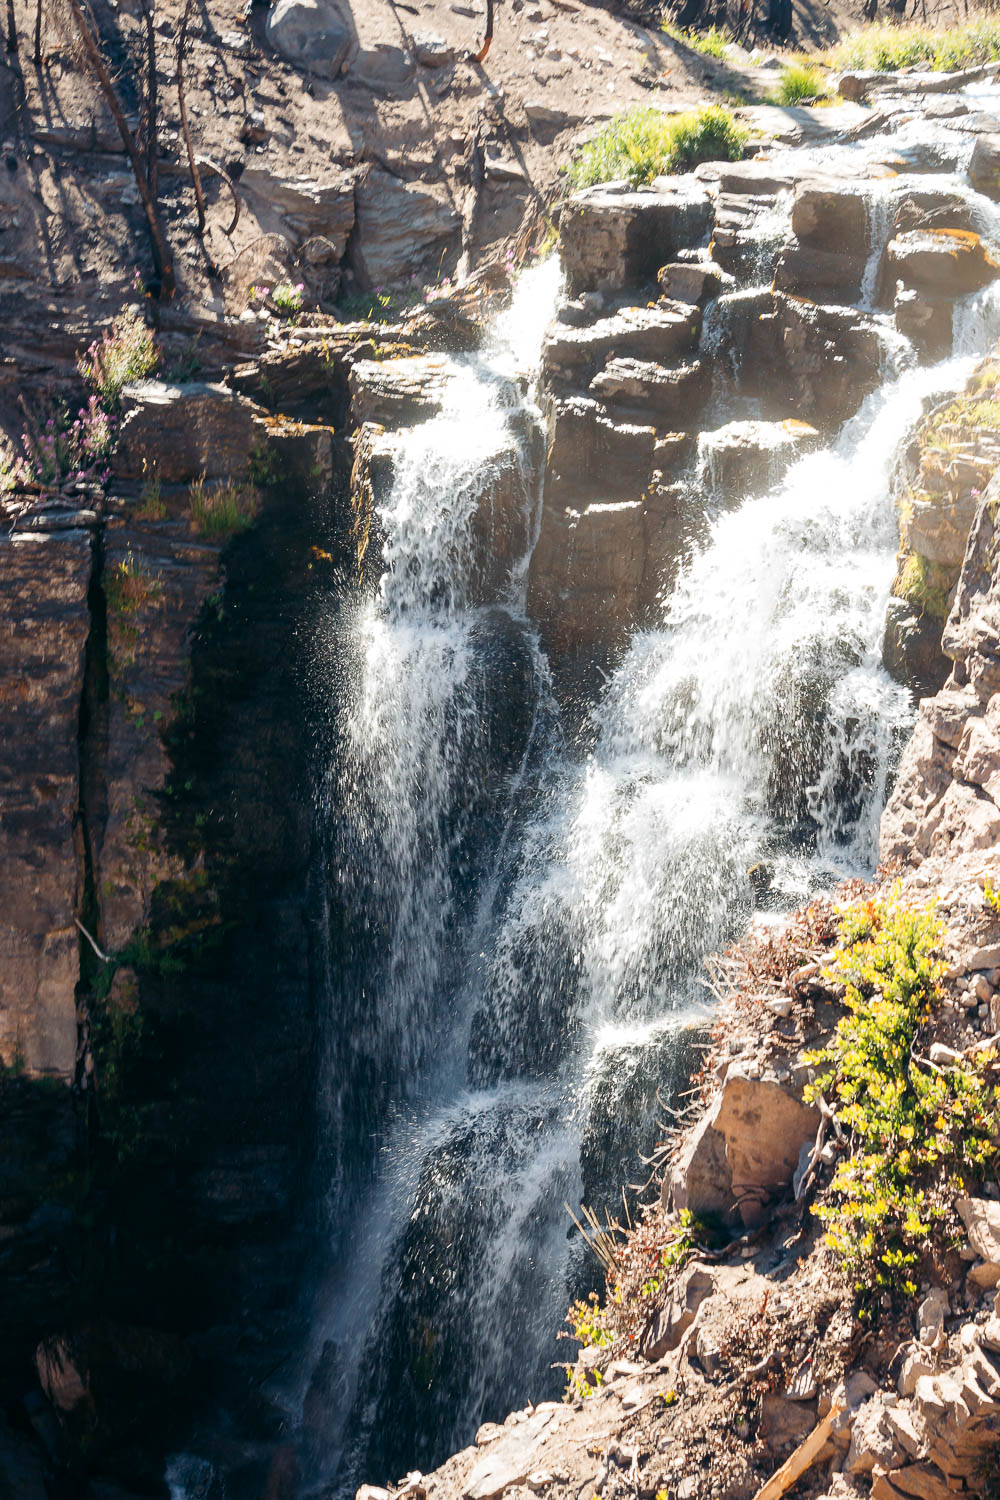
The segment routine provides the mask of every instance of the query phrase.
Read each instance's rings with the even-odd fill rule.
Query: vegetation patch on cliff
[[[666,115],[653,108],[638,108],[608,122],[579,154],[568,171],[569,187],[576,189],[624,178],[634,188],[650,183],[657,176],[690,170],[704,160],[739,160],[744,152],[748,134],[728,110],[718,105],[709,105],[679,115]]]

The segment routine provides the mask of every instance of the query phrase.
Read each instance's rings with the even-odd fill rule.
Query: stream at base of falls
[[[699,979],[703,957],[758,921],[876,863],[878,823],[914,707],[880,662],[898,536],[891,492],[895,461],[930,400],[957,390],[1000,327],[991,289],[956,305],[954,354],[936,366],[918,367],[904,339],[886,334],[885,380],[826,447],[800,458],[766,494],[729,509],[708,501],[708,531],[662,604],[662,623],[635,636],[575,739],[563,727],[538,637],[525,613],[526,569],[539,524],[543,429],[530,384],[561,286],[555,260],[525,273],[479,355],[454,357],[441,414],[399,435],[390,497],[380,516],[386,568],[376,596],[355,606],[348,646],[339,763],[330,771],[328,896],[332,937],[321,1110],[326,1258],[296,1389],[281,1393],[298,1414],[310,1494],[335,1497],[433,1465],[516,1405],[558,1395],[564,1383],[557,1334],[571,1299],[598,1281],[564,1205],[622,1216],[622,1185],[643,1183],[641,1158],[656,1142],[658,1101],[686,1087],[710,1000]],[[515,495],[525,545],[505,579],[484,580],[477,526],[484,495],[500,488]],[[884,185],[871,183],[873,236],[888,236],[891,215],[876,206]],[[766,865],[771,889],[757,916],[750,868]],[[816,172],[848,147],[812,151]],[[689,484],[711,485],[705,453]],[[871,305],[875,273],[866,273],[862,302]],[[998,210],[975,200],[992,227]]]

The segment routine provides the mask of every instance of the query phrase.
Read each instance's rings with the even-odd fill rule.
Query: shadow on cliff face
[[[198,1423],[235,1495],[260,1496],[283,1465],[284,1416],[259,1393],[292,1348],[303,1265],[312,1232],[305,1193],[312,1159],[314,961],[317,938],[314,882],[315,746],[323,740],[326,688],[311,689],[308,667],[314,620],[341,592],[339,474],[327,492],[309,496],[302,485],[271,485],[256,525],[229,543],[222,560],[222,585],[191,630],[187,686],[175,698],[176,716],[165,736],[172,772],[159,795],[137,785],[164,845],[186,874],[155,887],[148,923],[105,963],[85,944],[80,1003],[85,1042],[76,1088],[6,1075],[0,1080],[0,1229],[0,1316],[6,1336],[0,1349],[0,1496],[10,1474],[18,1500],[104,1495],[101,1483],[122,1486],[121,1494],[166,1497],[165,1456]],[[107,737],[108,681],[99,611],[94,612],[82,737],[84,816],[99,816]],[[98,931],[101,890],[89,867],[82,911]]]

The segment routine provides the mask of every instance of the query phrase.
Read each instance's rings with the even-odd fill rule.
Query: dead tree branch
[[[131,165],[147,221],[155,271],[159,280],[161,296],[167,301],[172,297],[176,287],[171,258],[144,166],[133,134],[128,124],[119,98],[109,73],[94,32],[79,0],[68,0],[87,62],[97,80],[120,135]]]
[[[199,236],[203,235],[206,222],[206,214],[204,196],[187,116],[183,78],[183,62],[191,0],[185,0],[184,8],[178,37],[177,58],[177,83],[180,120],[196,202],[197,216],[197,231]]]

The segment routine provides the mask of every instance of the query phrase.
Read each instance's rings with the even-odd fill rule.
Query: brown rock
[[[988,253],[979,236],[969,231],[935,229],[910,231],[890,241],[887,251],[889,269],[904,285],[932,295],[956,297],[981,288],[996,277],[1000,268]]]
[[[708,364],[700,359],[670,368],[652,362],[626,358],[613,358],[590,382],[589,391],[619,414],[627,411],[647,420],[680,428],[695,423],[711,394],[711,376]]]
[[[420,355],[380,360],[358,360],[351,366],[349,384],[352,401],[352,416],[356,424],[378,423],[388,427],[401,427],[426,419],[439,411],[449,375],[449,361],[442,355]]]
[[[91,535],[83,528],[54,532],[16,532],[0,540],[0,700],[3,814],[0,830],[0,1058],[7,1067],[22,1066],[30,1073],[72,1078],[78,1048],[74,992],[79,978],[79,935],[73,923],[82,897],[82,863],[76,841],[80,757],[79,732],[85,648],[90,628],[88,597],[92,566]]]
[[[761,1402],[760,1435],[774,1453],[799,1443],[816,1426],[816,1414],[815,1403],[795,1401],[776,1393],[766,1393]]]
[[[711,1274],[704,1267],[695,1265],[686,1269],[678,1279],[669,1302],[657,1310],[640,1336],[640,1351],[647,1360],[656,1361],[679,1344],[684,1334],[693,1323],[701,1304],[714,1292],[714,1282]]]
[[[122,396],[123,414],[120,439],[112,462],[113,473],[121,478],[142,479],[157,476],[164,483],[185,483],[203,476],[240,481],[247,477],[253,448],[263,442],[264,434],[259,425],[266,414],[256,404],[221,385],[195,383],[174,386],[160,381],[147,381],[126,388]]]
[[[729,1216],[738,1213],[747,1228],[764,1222],[767,1202],[791,1183],[803,1145],[815,1137],[819,1114],[777,1082],[750,1076],[731,1065],[714,1108],[707,1113],[664,1186],[665,1202],[667,1195],[677,1211],[688,1207],[694,1214],[725,1211]]]
[[[602,369],[611,358],[630,358],[665,364],[696,349],[701,325],[701,312],[696,306],[678,303],[665,306],[661,303],[654,307],[627,307],[586,327],[572,328],[557,323],[546,340],[543,352],[543,372],[548,379],[564,380],[578,386],[587,382]]]
[[[787,418],[784,422],[734,421],[721,428],[702,434],[700,447],[707,479],[715,493],[725,498],[726,504],[737,505],[747,496],[759,493],[777,483],[790,465],[800,456],[818,444],[820,435],[810,424]]]
[[[457,251],[462,221],[445,185],[420,182],[404,182],[380,168],[372,167],[356,186],[356,224],[347,259],[363,287],[400,284],[422,270],[431,276],[439,270],[444,256]]]
[[[1000,1202],[986,1199],[961,1196],[956,1200],[955,1207],[965,1227],[970,1245],[982,1260],[1000,1266]]]
[[[592,187],[574,195],[562,210],[559,224],[563,263],[572,295],[589,290],[620,291],[654,277],[659,266],[672,257],[679,248],[699,243],[712,219],[712,202],[706,189],[689,181],[656,181],[651,188],[631,192],[617,185]]]
[[[702,305],[706,301],[720,294],[725,276],[720,267],[711,262],[673,262],[660,267],[656,277],[661,291],[668,299],[684,303]]]

